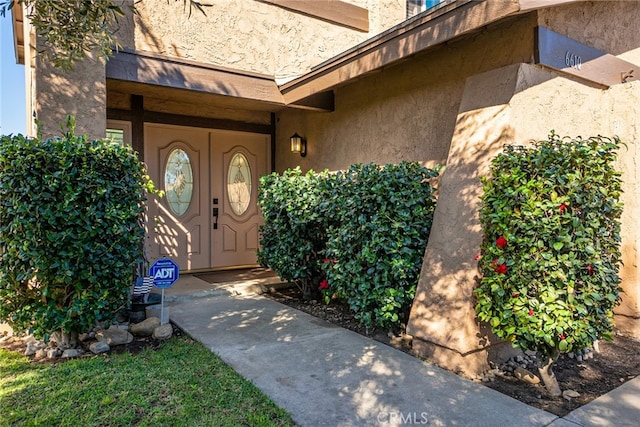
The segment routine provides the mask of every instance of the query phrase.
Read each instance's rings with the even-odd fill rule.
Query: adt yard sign
[[[172,260],[168,258],[162,258],[155,261],[149,270],[149,276],[153,278],[153,285],[162,289],[169,288],[179,279],[179,266]]]

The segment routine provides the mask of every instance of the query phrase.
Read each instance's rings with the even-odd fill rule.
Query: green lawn
[[[156,350],[145,350],[137,355],[125,354],[76,359],[65,363],[39,365],[31,364],[27,358],[17,353],[0,349],[0,426],[16,425],[69,426],[258,426],[294,426],[289,415],[278,407],[251,383],[240,376],[199,343],[185,337],[174,337]]]

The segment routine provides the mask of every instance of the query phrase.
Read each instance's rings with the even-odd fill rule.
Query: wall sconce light
[[[300,136],[296,133],[290,137],[291,148],[291,152],[296,153],[300,153],[300,157],[306,157],[307,151],[307,143],[305,139]]]

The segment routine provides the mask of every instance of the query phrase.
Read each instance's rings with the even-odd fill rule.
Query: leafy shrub
[[[437,176],[439,172],[424,167],[417,163],[404,162],[397,165],[358,164],[326,180],[326,199],[322,211],[332,213],[334,224],[328,231],[327,248],[323,265],[327,280],[321,286],[327,301],[334,295],[346,302],[362,324],[369,328],[375,325],[382,327],[393,327],[405,320],[414,297],[435,207],[433,189],[428,180]]]
[[[63,138],[45,140],[25,138],[21,135],[0,137],[0,248],[2,255],[0,266],[0,318],[5,319],[19,332],[27,331],[46,338],[53,331],[76,332],[93,327],[96,321],[109,320],[115,311],[127,304],[136,264],[140,260],[144,233],[142,219],[147,181],[142,164],[131,149],[104,141],[88,141],[85,136],[73,136],[73,124],[70,120],[69,130]]]
[[[327,216],[320,208],[320,203],[323,199],[322,182],[327,179],[328,172],[317,173],[311,170],[304,175],[299,167],[285,171],[281,177],[276,173],[261,177],[258,201],[265,222],[260,231],[261,239],[260,243],[261,247],[258,251],[258,260],[261,265],[270,267],[283,279],[298,284],[307,298],[311,298],[316,294],[322,276],[321,261],[326,242]]]
[[[475,291],[477,299],[476,311],[480,320],[488,322],[497,336],[524,350],[534,350],[551,360],[560,352],[570,352],[590,347],[599,337],[610,339],[613,326],[613,308],[619,302],[620,220],[622,206],[619,200],[621,189],[620,173],[613,168],[620,140],[601,137],[582,139],[561,138],[552,132],[548,141],[537,142],[531,147],[506,147],[504,152],[493,159],[489,177],[482,180],[484,192],[480,214],[484,237],[479,265],[482,275],[479,286]]]

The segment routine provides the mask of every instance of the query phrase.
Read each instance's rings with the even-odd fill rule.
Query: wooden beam
[[[276,119],[276,114],[271,112],[271,169],[269,172],[275,171],[276,163]]]
[[[170,124],[180,126],[184,126],[211,129],[232,130],[263,134],[272,134],[273,123],[269,124],[257,124],[225,119],[218,119],[157,112],[149,111],[144,111],[142,118],[143,123],[149,123]],[[133,123],[136,115],[133,110],[128,110],[109,108],[107,110],[107,118],[111,120],[132,121],[132,134],[135,134]],[[135,140],[135,135],[131,138]]]
[[[138,154],[141,161],[144,161],[144,100],[142,96],[138,95],[131,95],[131,127],[132,147]]]
[[[299,12],[312,17],[317,18],[333,23],[365,32],[369,32],[369,17],[368,9],[364,8],[339,0],[315,0],[311,1],[289,0],[261,0],[262,2],[272,4],[295,12]]]

